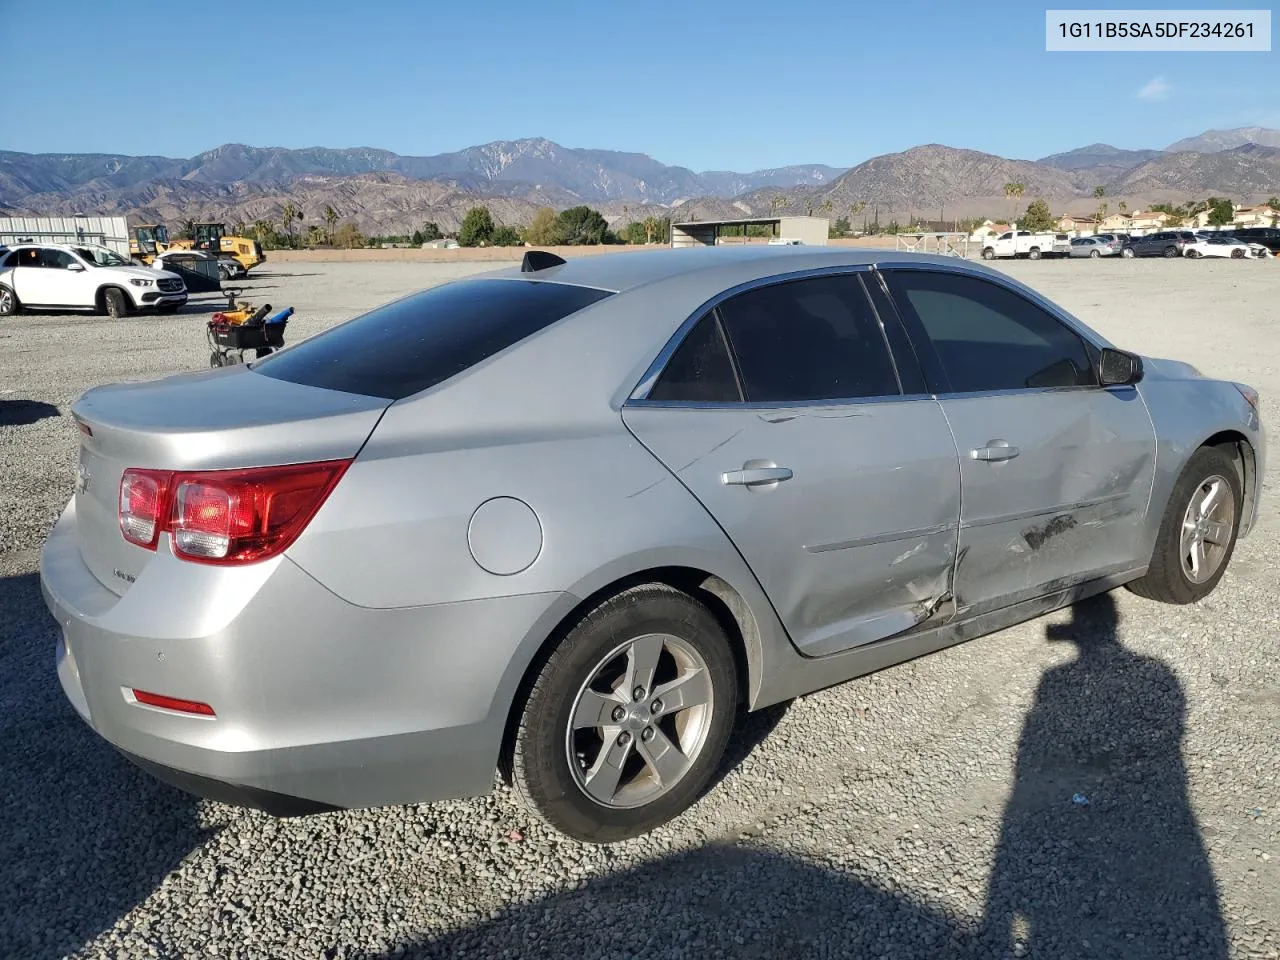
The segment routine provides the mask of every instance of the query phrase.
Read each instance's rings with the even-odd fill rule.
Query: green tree
[[[334,246],[345,249],[350,249],[365,246],[366,239],[353,222],[345,221],[335,230],[331,230],[331,241]]]
[[[607,222],[599,212],[585,205],[580,205],[561,212],[557,218],[557,225],[562,238],[561,242],[570,245],[593,245],[607,242],[608,228]]]
[[[308,227],[303,243],[309,248],[312,248],[323,245],[326,241],[325,229],[318,224],[313,224]]]
[[[339,219],[339,215],[332,205],[326,205],[322,214],[323,218],[327,225],[330,245],[334,243],[334,229]]]
[[[1218,198],[1210,197],[1209,202],[1209,215],[1207,221],[1208,225],[1223,226],[1233,223],[1235,214],[1233,202],[1228,198]]]
[[[1280,196],[1272,196],[1267,199],[1265,205],[1275,210],[1280,211]]]
[[[491,237],[491,241],[494,246],[520,246],[525,243],[519,232],[510,226],[501,225],[495,228]]]
[[[186,219],[179,230],[176,239],[189,240],[193,240],[195,236],[195,227],[193,219]]]
[[[1054,227],[1054,221],[1047,202],[1043,199],[1036,199],[1029,204],[1019,224],[1020,228],[1036,232],[1051,231]]]
[[[1012,211],[1011,218],[1016,219],[1017,202],[1023,195],[1025,189],[1024,184],[1017,182],[1009,182],[1004,185],[1004,196],[1012,201]]]
[[[1098,202],[1097,211],[1095,217],[1095,234],[1097,233],[1102,221],[1107,215],[1108,204],[1105,199],[1106,195],[1104,186],[1099,185],[1094,188],[1094,197]]]
[[[561,242],[561,237],[555,211],[547,206],[537,210],[530,225],[525,231],[525,241],[535,246],[552,246]]]
[[[484,246],[491,243],[495,227],[489,208],[483,206],[472,207],[466,214],[458,232],[458,241],[461,246],[468,247]]]
[[[842,216],[836,219],[829,231],[829,235],[833,237],[841,237],[847,235],[850,231],[850,220],[846,217]]]
[[[436,222],[430,221],[426,221],[419,232],[423,238],[422,242],[431,242],[442,238],[443,234]]]

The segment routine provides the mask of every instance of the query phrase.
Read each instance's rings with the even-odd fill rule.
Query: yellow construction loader
[[[162,224],[146,224],[134,227],[129,241],[131,258],[136,261],[145,265],[150,265],[158,255],[165,253],[171,247],[167,227]]]
[[[193,239],[174,241],[169,249],[192,249],[201,250],[222,258],[230,257],[239,263],[245,272],[264,262],[266,258],[258,241],[254,239],[226,234],[225,224],[220,222],[202,222],[193,224]]]

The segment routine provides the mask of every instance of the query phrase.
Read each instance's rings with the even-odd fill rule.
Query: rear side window
[[[730,355],[717,319],[713,312],[699,321],[673,354],[648,396],[650,400],[674,402],[736,402],[742,399]]]
[[[278,379],[338,391],[397,400],[435,386],[525,338],[610,295],[608,291],[541,281],[507,280],[470,280],[446,284],[390,303],[254,364],[255,371]]]
[[[843,400],[900,395],[900,390],[892,361],[878,322],[856,276],[844,275],[785,282],[745,292],[725,302],[718,309],[738,366],[745,399],[750,402],[781,403],[828,400]]]

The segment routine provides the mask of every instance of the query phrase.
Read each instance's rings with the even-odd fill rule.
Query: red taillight
[[[121,528],[129,541],[154,549],[160,531],[171,533],[174,554],[200,563],[241,564],[269,558],[285,550],[306,527],[350,464],[349,459],[308,464],[221,471],[164,473],[133,469],[126,471],[121,487]],[[136,495],[140,506],[148,506],[147,496],[155,489],[161,505],[153,514],[164,518],[164,522],[147,529],[140,519],[126,527],[126,507]],[[140,538],[150,529],[152,538],[149,542]]]
[[[215,713],[212,707],[206,703],[156,694],[131,688],[130,692],[136,702],[149,706],[185,713],[214,717]]]
[[[126,540],[149,549],[154,549],[166,515],[168,484],[172,475],[168,472],[139,469],[129,469],[122,475],[119,499],[119,526]]]

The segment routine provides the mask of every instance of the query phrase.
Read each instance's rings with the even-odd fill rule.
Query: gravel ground
[[[1273,456],[1262,520],[1213,596],[1193,608],[1160,607],[1123,591],[749,718],[738,734],[718,785],[685,817],[647,837],[603,849],[581,846],[532,823],[504,790],[482,799],[285,821],[188,797],[140,774],[89,732],[64,701],[51,668],[55,629],[38,596],[38,546],[70,492],[76,442],[64,413],[90,385],[202,367],[208,358],[201,326],[211,308],[191,306],[175,318],[18,317],[0,327],[0,775],[1,955],[5,957],[612,957],[1280,957],[1280,779],[1280,615],[1277,611],[1280,518]],[[1280,339],[1268,334],[1280,285],[1280,265],[1151,261],[1018,263],[1003,267],[1062,303],[1124,347],[1190,360],[1207,373],[1250,382],[1262,391],[1264,421],[1280,416]],[[289,264],[269,268],[250,283],[253,299],[297,307],[291,340],[412,289],[485,265]]]

